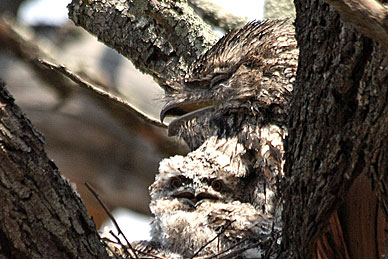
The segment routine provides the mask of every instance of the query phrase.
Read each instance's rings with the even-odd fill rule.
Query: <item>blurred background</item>
[[[158,118],[163,104],[160,99],[163,95],[162,89],[148,76],[137,71],[130,62],[115,51],[98,42],[96,38],[90,35],[81,28],[75,27],[67,17],[66,6],[71,0],[0,0],[0,77],[7,83],[7,88],[15,98],[17,103],[40,132],[44,134],[46,141],[46,150],[49,156],[57,165],[61,173],[75,185],[98,228],[111,224],[105,213],[96,200],[85,187],[84,183],[89,182],[110,209],[129,240],[148,239],[148,224],[150,220],[148,187],[153,181],[161,159],[177,154],[184,154],[188,151],[184,144],[175,139],[168,138],[165,129],[139,122],[138,118],[116,114],[109,104],[98,99],[69,82],[53,79],[42,72],[33,60],[38,56],[54,60],[56,64],[63,64],[74,72],[85,77],[128,101],[151,117]],[[244,23],[251,20],[263,18],[264,0],[253,0],[231,1],[219,0],[213,2],[226,11],[234,14]],[[219,28],[215,28],[221,35],[225,32]]]

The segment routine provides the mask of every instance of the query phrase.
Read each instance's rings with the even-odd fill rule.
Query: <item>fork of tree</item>
[[[386,6],[376,1],[328,1],[336,10],[322,1],[296,1],[296,35],[300,50],[299,65],[290,114],[285,173],[287,181],[282,191],[286,200],[283,213],[284,228],[282,252],[293,258],[347,258],[375,258],[388,253],[388,245],[384,238],[388,213],[388,140],[388,88],[387,31]],[[66,181],[61,178],[57,168],[48,158],[44,151],[43,140],[17,106],[2,84],[0,94],[1,142],[0,196],[2,208],[0,215],[0,253],[9,258],[38,257],[47,258],[57,255],[66,258],[108,258],[92,222],[88,217],[81,201]],[[123,5],[114,1],[88,2],[74,0],[69,6],[70,18],[75,22],[130,59],[142,71],[151,74],[165,91],[170,91],[173,79],[184,74],[188,65],[215,42],[217,37],[193,11],[188,8],[186,2],[155,1],[127,2]],[[337,12],[345,18],[344,23]],[[340,248],[333,244],[346,245]]]

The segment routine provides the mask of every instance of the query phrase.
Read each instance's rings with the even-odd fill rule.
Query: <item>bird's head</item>
[[[235,175],[228,171],[227,166],[220,165],[217,162],[208,160],[204,157],[199,157],[200,151],[194,151],[185,156],[175,156],[161,161],[158,174],[155,181],[150,187],[151,200],[158,202],[166,203],[166,207],[171,206],[178,210],[193,211],[205,201],[209,202],[223,202],[242,201],[244,198],[241,191],[235,190],[243,190],[244,178]]]
[[[283,113],[284,106],[288,101],[288,97],[292,88],[292,82],[296,69],[297,50],[292,26],[286,24],[286,20],[274,20],[276,21],[252,22],[240,29],[232,31],[219,40],[215,45],[190,66],[189,73],[179,82],[180,86],[177,91],[167,94],[166,98],[168,101],[162,110],[160,116],[162,121],[167,117],[178,117],[169,124],[169,135],[177,135],[184,124],[189,121],[206,114],[213,118],[228,117],[223,115],[237,112],[245,109],[250,114],[269,117],[263,119],[270,120],[273,114]]]

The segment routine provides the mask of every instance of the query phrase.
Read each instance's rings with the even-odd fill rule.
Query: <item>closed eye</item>
[[[209,81],[210,80],[185,80],[184,84],[189,88],[194,89],[199,89],[197,88],[204,89],[208,89]]]
[[[187,79],[183,82],[188,88],[195,89],[207,89],[219,84],[226,80],[230,78],[232,74],[230,73],[224,72],[220,72],[210,75],[206,76],[205,78],[197,79]]]
[[[211,79],[210,83],[210,87],[212,87],[230,78],[231,75],[229,74],[223,73],[219,73],[217,74]]]

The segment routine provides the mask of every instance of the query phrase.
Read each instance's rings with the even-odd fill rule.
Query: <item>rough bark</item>
[[[185,1],[172,1],[168,0],[158,1],[141,1],[137,0],[129,1],[124,0],[110,1],[89,1],[73,0],[69,7],[69,16],[75,24],[83,27],[107,45],[115,49],[120,53],[131,60],[135,66],[143,72],[151,75],[166,91],[173,87],[171,80],[184,75],[189,64],[208,48],[216,42],[218,37],[201,19]]]
[[[48,158],[44,150],[44,137],[34,129],[30,122],[15,104],[12,98],[1,81],[0,86],[0,200],[1,207],[0,214],[0,258],[107,258],[107,255],[101,243],[93,221],[88,216],[86,210],[79,197],[67,180],[62,177],[54,163]]]
[[[353,181],[361,174],[366,174],[372,179],[371,183],[377,193],[381,207],[387,217],[387,175],[388,163],[387,156],[388,144],[386,140],[388,135],[388,87],[388,61],[386,53],[382,46],[359,33],[350,25],[341,21],[339,15],[328,5],[322,1],[312,0],[310,1],[296,1],[297,16],[296,21],[297,40],[300,47],[300,57],[290,117],[290,126],[286,159],[285,207],[283,217],[285,223],[284,238],[284,247],[289,251],[294,252],[293,257],[303,258],[310,253],[314,239],[321,233],[332,212],[336,210],[343,201]],[[359,195],[365,195],[364,191],[359,189]]]
[[[384,5],[378,1],[372,0],[326,0],[341,16],[344,21],[351,22],[354,27],[365,35],[378,41],[383,46],[388,50],[388,7]]]
[[[307,258],[311,253],[315,239],[321,234],[326,223],[345,200],[361,201],[348,193],[355,180],[366,179],[371,182],[372,198],[376,192],[382,215],[388,216],[387,204],[388,136],[388,58],[382,46],[359,33],[348,24],[341,21],[339,15],[323,1],[315,0],[304,1],[296,0],[297,17],[295,22],[300,50],[300,58],[291,111],[289,135],[287,142],[286,169],[286,181],[283,187],[285,199],[283,217],[284,221],[283,246],[285,258]],[[42,143],[29,147],[34,139],[25,139],[30,135],[40,139],[31,129],[29,123],[18,125],[19,119],[23,120],[20,113],[7,122],[7,129],[23,129],[19,131],[3,130],[2,161],[8,161],[8,157],[14,159],[9,164],[2,162],[2,185],[15,191],[6,191],[0,197],[7,197],[5,206],[22,206],[13,210],[15,217],[2,215],[0,238],[2,247],[14,248],[0,251],[14,251],[15,255],[5,254],[9,257],[24,256],[33,245],[46,245],[48,240],[56,240],[45,250],[34,249],[41,252],[51,252],[60,245],[67,256],[82,255],[88,251],[86,246],[93,243],[77,242],[85,235],[96,241],[94,252],[101,251],[91,224],[83,210],[78,208],[79,198],[71,192],[69,187],[58,186],[65,181],[58,175],[50,173],[57,170],[47,158],[39,160],[43,152]],[[74,0],[70,6],[71,18],[124,55],[131,58],[138,67],[151,74],[168,91],[168,84],[177,76],[183,75],[188,64],[213,43],[215,38],[206,35],[200,21],[185,6],[185,1],[93,1],[88,3]],[[25,174],[12,173],[16,178],[15,182],[9,183],[4,172],[17,172],[23,169]],[[23,207],[30,200],[39,204],[47,200],[52,203],[45,206]],[[13,145],[4,145],[11,134],[20,134]],[[61,236],[73,234],[73,242],[59,242]],[[33,212],[31,218],[20,214],[36,208],[42,208]],[[17,224],[13,218],[26,219],[27,224]],[[49,215],[58,211],[62,213],[48,222]],[[45,179],[39,181],[32,177],[32,172]],[[31,186],[43,192],[29,192]],[[11,194],[20,202],[12,203]],[[378,244],[374,255],[380,252]],[[5,102],[11,102],[5,94]],[[35,227],[36,221],[43,227]],[[12,229],[4,227],[14,224]],[[29,239],[25,239],[25,233],[29,234]],[[14,239],[7,238],[15,233]],[[54,184],[56,189],[48,189]]]
[[[296,1],[297,13],[296,25],[297,37],[301,51],[293,107],[290,117],[290,132],[288,140],[287,167],[287,181],[285,185],[285,202],[284,219],[285,223],[284,246],[287,256],[298,257],[305,257],[310,253],[315,240],[323,230],[326,223],[343,201],[353,182],[362,173],[367,174],[378,193],[380,205],[386,206],[386,177],[384,173],[387,168],[385,154],[386,148],[387,124],[386,109],[387,91],[386,87],[387,77],[386,69],[387,63],[382,47],[354,30],[351,25],[343,23],[335,11],[322,1],[313,0],[311,1]]]

